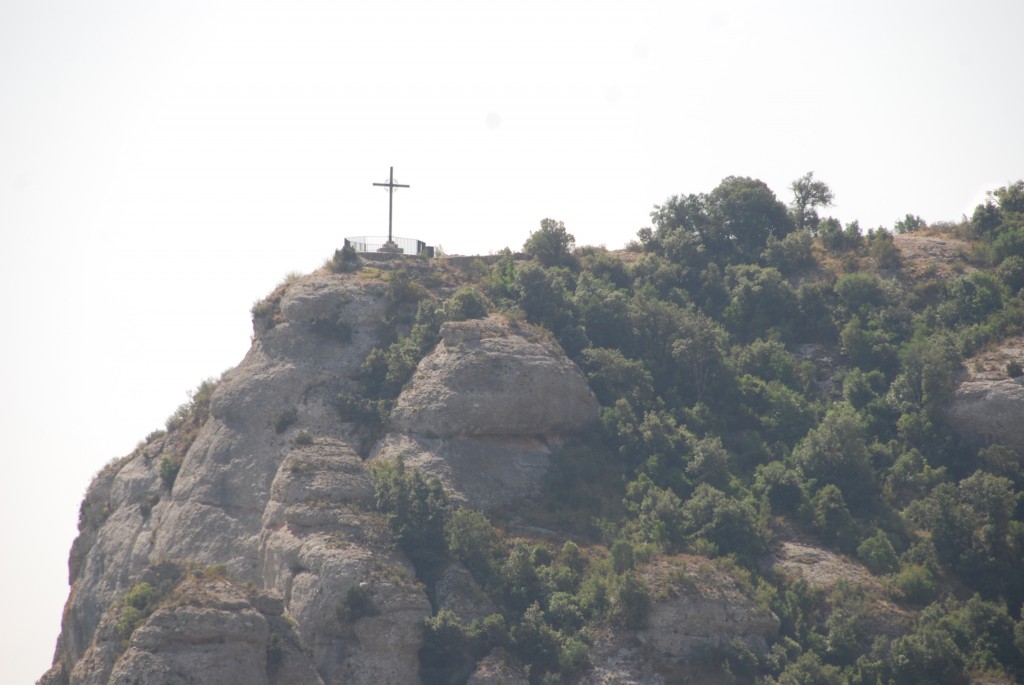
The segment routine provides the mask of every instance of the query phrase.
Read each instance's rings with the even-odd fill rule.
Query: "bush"
[[[879,268],[884,269],[893,269],[899,267],[901,260],[901,254],[894,242],[893,235],[884,229],[879,230],[869,234],[870,245],[869,252]]]
[[[485,318],[488,314],[489,304],[485,296],[477,289],[470,287],[465,287],[460,289],[444,302],[442,309],[445,319],[451,321],[460,321]]]
[[[620,577],[614,584],[611,599],[611,612],[613,621],[627,628],[634,629],[639,629],[644,626],[651,607],[650,591],[646,585],[635,573],[629,572]]]
[[[277,434],[281,434],[296,422],[298,416],[297,409],[293,407],[282,412],[275,421],[275,431]]]
[[[176,459],[170,455],[165,454],[160,458],[158,469],[160,477],[162,481],[169,491],[172,489],[182,463],[181,459]]]
[[[1024,288],[1024,257],[1018,255],[1014,255],[1004,259],[997,269],[996,274],[1000,281],[1010,290],[1011,294],[1015,294]]]
[[[479,512],[461,507],[450,515],[445,525],[445,533],[449,549],[452,555],[466,566],[478,581],[486,585],[495,573],[495,564],[501,549],[500,539],[486,516]]]
[[[531,233],[523,248],[525,253],[536,258],[542,264],[546,266],[566,265],[572,262],[571,252],[575,244],[575,237],[567,232],[563,222],[550,219],[543,219],[539,230]]]
[[[492,632],[475,621],[467,627],[450,609],[442,609],[435,616],[424,619],[423,645],[419,652],[420,680],[424,685],[452,685],[456,683],[465,683],[474,669],[476,661],[483,656],[492,645]],[[489,616],[484,622],[493,625],[495,616]]]
[[[633,546],[628,541],[622,540],[616,540],[612,545],[611,549],[613,569],[616,573],[623,573],[632,570],[635,562]]]
[[[354,247],[350,244],[346,244],[343,248],[335,250],[333,257],[326,263],[330,270],[336,273],[352,272],[359,268],[360,259]]]
[[[366,583],[350,586],[343,601],[338,608],[338,619],[345,623],[350,623],[364,617],[376,616],[379,612],[373,600],[372,591]]]
[[[1009,378],[1017,378],[1024,375],[1024,369],[1019,361],[1016,360],[1012,360],[1006,363],[1006,373]]]
[[[429,586],[436,582],[447,559],[447,543],[445,529],[450,513],[450,502],[439,480],[435,478],[427,480],[418,471],[406,469],[403,458],[395,462],[378,464],[372,468],[377,506],[387,516],[389,525],[400,546],[414,564],[418,577]]]
[[[897,568],[897,559],[895,551],[888,537],[882,530],[875,535],[866,539],[857,547],[857,556],[873,574],[889,573]]]
[[[892,587],[899,598],[908,603],[919,606],[924,606],[933,600],[936,595],[936,588],[933,575],[926,566],[913,564],[903,568],[891,579]]]
[[[311,330],[316,334],[329,339],[345,344],[351,342],[352,336],[352,325],[340,317],[334,317],[322,316],[315,319],[311,322]]]
[[[156,586],[144,581],[135,585],[123,596],[117,626],[118,632],[122,640],[122,646],[126,646],[136,628],[155,611],[157,607],[170,592],[171,588],[170,583],[163,583]]]
[[[310,433],[306,431],[302,431],[295,436],[294,441],[295,446],[306,446],[314,444],[314,436]]]

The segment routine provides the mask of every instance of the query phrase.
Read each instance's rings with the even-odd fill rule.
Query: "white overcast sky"
[[[991,189],[1024,177],[1024,3],[1017,0],[696,2],[676,1],[439,1],[0,0],[0,287],[4,300],[0,337],[0,425],[4,471],[0,484],[0,576],[8,619],[0,622],[0,669],[4,683],[32,683],[49,665],[67,589],[66,562],[81,498],[93,473],[159,426],[198,382],[239,362],[250,343],[249,307],[289,272],[314,270],[349,236],[387,233],[387,193],[374,187],[394,165],[397,180],[412,187],[395,195],[395,235],[422,239],[456,255],[519,247],[545,216],[563,220],[580,243],[620,247],[649,222],[649,209],[672,194],[710,191],[728,174],[761,178],[787,203],[789,182],[811,169],[837,194],[833,215],[874,228],[913,212],[928,221],[957,220]]]

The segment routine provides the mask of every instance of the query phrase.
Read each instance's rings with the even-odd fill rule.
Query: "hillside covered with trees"
[[[96,475],[81,505],[78,536],[69,555],[70,591],[53,665],[40,683],[216,682],[273,685],[521,685],[750,684],[763,685],[1005,684],[1024,681],[1024,339],[1024,180],[996,189],[968,220],[932,226],[910,213],[887,231],[829,217],[834,191],[810,173],[793,182],[788,205],[758,179],[728,177],[710,192],[669,197],[624,251],[578,245],[562,222],[546,218],[520,249],[482,257],[361,256],[348,246],[310,275],[293,274],[253,307],[253,344],[239,366],[203,383],[164,425]]]
[[[998,442],[971,442],[952,429],[947,412],[967,360],[1021,333],[1024,319],[1024,181],[996,189],[968,220],[929,226],[911,214],[891,228],[868,229],[827,216],[834,192],[809,174],[793,182],[788,206],[758,179],[728,177],[708,193],[672,196],[653,209],[652,221],[623,252],[578,245],[562,223],[546,218],[518,253],[461,266],[455,294],[442,304],[415,292],[415,282],[402,285],[420,303],[415,323],[372,354],[363,367],[364,395],[347,401],[381,414],[434,341],[441,321],[480,317],[494,311],[544,327],[583,371],[601,406],[601,424],[557,455],[546,495],[519,523],[573,532],[562,548],[516,537],[500,522],[451,505],[440,486],[400,467],[377,469],[378,501],[427,584],[441,557],[460,559],[502,610],[489,621],[466,623],[443,611],[429,621],[422,657],[424,682],[463,682],[477,659],[498,644],[529,668],[531,682],[574,682],[587,668],[586,646],[604,626],[642,625],[656,590],[639,569],[665,554],[711,558],[739,579],[761,606],[778,616],[780,629],[762,654],[739,643],[704,653],[700,672],[711,682],[760,682],[766,684],[1015,682],[1024,677],[1024,474],[1019,451]],[[870,571],[870,582],[809,583],[772,565],[784,541],[800,541],[830,550]],[[952,259],[909,261],[900,241],[945,240],[958,247]],[[1020,360],[1008,359],[998,375],[1021,376]],[[355,256],[338,253],[335,268],[357,268]]]

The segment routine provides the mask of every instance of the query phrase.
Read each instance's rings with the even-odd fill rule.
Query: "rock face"
[[[406,464],[428,475],[439,477],[454,498],[488,512],[503,509],[539,492],[553,449],[559,445],[559,436],[579,432],[598,418],[598,404],[577,367],[554,345],[526,326],[515,327],[499,317],[443,324],[440,344],[420,362],[412,379],[398,399],[390,420],[392,431],[381,443],[374,458],[381,461],[404,457]]]
[[[385,265],[350,275],[319,273],[287,282],[254,308],[254,341],[246,357],[170,427],[98,474],[82,502],[80,531],[69,556],[71,590],[52,668],[41,679],[45,685],[126,685],[134,683],[225,685],[404,685],[418,682],[423,620],[440,609],[452,610],[467,621],[494,613],[495,606],[466,570],[456,563],[445,569],[430,598],[375,505],[372,475],[364,458],[368,431],[339,412],[337,397],[358,393],[358,372],[397,306],[388,293]],[[486,511],[511,510],[541,490],[552,454],[570,437],[598,418],[598,405],[579,370],[546,335],[530,326],[493,318],[444,325],[439,344],[423,359],[370,448],[371,461],[403,458],[408,466],[438,477],[456,501]],[[759,645],[776,626],[730,590],[720,597],[675,596],[655,608],[648,629],[612,641],[637,660],[634,643],[678,656],[705,639],[709,621],[722,636]],[[477,665],[473,683],[526,683],[523,670],[494,653]],[[594,673],[612,672],[612,661],[596,659]],[[647,571],[657,586],[667,571],[653,567]]]
[[[963,382],[957,389],[948,413],[950,421],[961,435],[978,444],[999,443],[1019,453],[1024,451],[1024,393],[1024,378],[1007,379],[1000,380],[984,380]]]
[[[182,444],[183,427],[171,430],[105,470],[93,481],[82,507],[81,533],[73,547],[69,564],[72,587],[53,668],[43,679],[47,683],[193,682],[198,683],[405,683],[418,671],[419,623],[432,609],[408,561],[395,548],[384,519],[374,510],[372,482],[358,451],[357,426],[342,421],[332,402],[337,393],[353,390],[357,369],[375,344],[388,304],[384,281],[318,273],[292,282],[274,294],[254,323],[257,335],[245,360],[221,379],[209,402],[209,417],[186,446]],[[127,639],[116,632],[121,600],[157,560],[171,560],[183,568],[221,567],[231,583],[182,589],[187,604],[153,612]],[[353,621],[339,619],[339,608],[354,585],[367,588],[376,612]],[[281,609],[267,613],[238,595],[237,587],[253,587]],[[162,464],[180,448],[185,454],[171,490],[161,476]],[[291,650],[272,636],[279,621],[294,625],[294,642],[304,648]],[[344,322],[347,336],[324,335],[317,321]]]
[[[441,329],[441,343],[420,363],[412,380],[399,399],[391,416],[393,428],[404,433],[451,436],[547,435],[578,431],[597,417],[597,402],[579,371],[553,344],[531,327],[511,324],[500,316],[487,319],[445,323]]]
[[[661,600],[653,604],[646,626],[637,635],[641,642],[666,656],[682,656],[695,651],[721,647],[738,640],[755,651],[762,652],[767,650],[766,638],[773,636],[779,631],[779,620],[771,611],[756,606],[730,575],[706,560],[696,557],[678,557],[659,560],[649,565],[644,573],[648,585]]]

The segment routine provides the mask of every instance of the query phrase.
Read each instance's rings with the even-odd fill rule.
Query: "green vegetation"
[[[144,581],[133,586],[122,598],[120,610],[118,617],[117,629],[122,641],[122,646],[127,648],[127,644],[136,628],[153,613],[159,604],[169,595],[173,588],[173,584],[167,581],[159,583],[155,586],[148,582]]]
[[[189,401],[180,405],[177,409],[166,421],[167,435],[168,439],[163,446],[157,469],[163,483],[168,490],[172,489],[185,456],[198,435],[200,430],[210,416],[210,401],[219,381],[209,378],[200,383],[196,389],[189,393]]]
[[[346,244],[343,248],[336,250],[333,257],[326,262],[325,266],[335,273],[343,273],[355,271],[359,266],[361,261],[356,250],[352,245]]]
[[[344,623],[350,623],[364,617],[377,615],[379,612],[374,602],[371,589],[365,584],[352,585],[347,591],[344,599],[338,608],[338,619]]]
[[[499,609],[494,616],[470,624],[443,610],[427,621],[421,661],[424,683],[463,683],[477,660],[497,646],[527,668],[531,683],[572,682],[587,668],[587,647],[602,624],[642,628],[653,597],[642,570],[658,556],[688,553],[713,557],[783,623],[767,654],[754,654],[739,644],[700,657],[739,683],[961,683],[980,673],[1011,680],[1024,678],[1024,473],[1014,452],[999,444],[980,449],[957,438],[945,413],[963,360],[1024,330],[1024,181],[998,189],[963,223],[931,226],[909,213],[887,230],[819,215],[835,200],[831,189],[809,173],[793,182],[789,206],[757,179],[730,177],[710,192],[673,196],[652,210],[652,223],[624,255],[576,244],[561,222],[545,219],[523,246],[524,259],[507,250],[488,266],[480,262],[461,272],[448,300],[437,302],[404,271],[390,274],[390,308],[381,343],[362,364],[360,393],[337,399],[343,417],[377,427],[422,357],[437,343],[442,322],[483,317],[493,311],[546,328],[582,370],[601,404],[601,424],[556,455],[549,478],[550,495],[522,515],[575,536],[561,547],[505,534],[482,514],[452,506],[439,482],[426,480],[402,462],[376,469],[377,502],[429,591],[451,560],[462,562]],[[795,533],[860,562],[878,579],[874,593],[842,584],[816,591],[758,565],[778,539]],[[913,263],[899,249],[906,233],[966,240],[962,264]],[[870,617],[879,592],[913,618],[904,629],[888,632]],[[1005,375],[1019,377],[1022,359],[1005,362]]]

